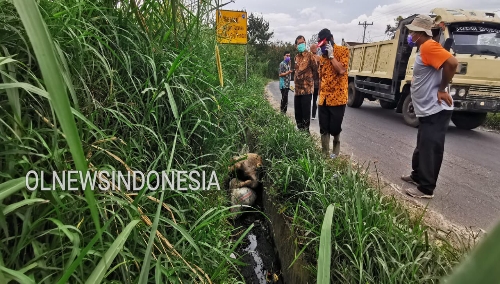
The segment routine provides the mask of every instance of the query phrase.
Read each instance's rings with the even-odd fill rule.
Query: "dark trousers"
[[[317,103],[318,93],[319,89],[318,88],[314,88],[314,91],[312,101],[312,117],[314,118],[316,117],[317,109]]]
[[[322,135],[329,134],[335,136],[341,133],[342,129],[342,124],[345,112],[346,105],[334,106],[326,106],[326,100],[323,105],[318,105],[318,110],[320,133]]]
[[[282,113],[286,113],[287,109],[288,101],[288,96],[289,88],[282,88],[284,89],[280,89],[282,97],[281,99],[281,103],[280,108]]]
[[[311,102],[312,94],[305,94],[303,95],[296,95],[295,94],[294,99],[295,119],[297,124],[298,129],[303,130],[307,132],[309,132],[311,109]]]
[[[412,170],[411,177],[419,184],[418,189],[423,193],[432,195],[436,185],[443,158],[444,151],[445,137],[450,121],[452,115],[452,111],[444,110],[440,112],[426,117],[419,117],[419,127],[417,137],[417,144],[413,154],[412,163]]]

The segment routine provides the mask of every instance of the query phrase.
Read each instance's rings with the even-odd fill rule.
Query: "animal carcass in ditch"
[[[229,173],[236,173],[236,181],[231,180],[232,184],[232,188],[237,188],[248,187],[254,190],[259,186],[258,171],[263,165],[261,156],[257,154],[253,153],[248,153],[243,155],[231,158],[230,162],[232,165],[228,167]]]

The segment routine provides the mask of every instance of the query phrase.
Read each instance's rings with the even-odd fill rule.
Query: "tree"
[[[269,22],[264,19],[263,16],[255,16],[252,12],[248,18],[248,29],[247,27],[248,44],[253,45],[267,45],[269,41],[273,36],[274,32],[269,32]]]
[[[317,34],[313,34],[310,39],[309,41],[309,45],[310,47],[313,43],[317,43],[318,34],[316,33]]]
[[[402,16],[398,16],[398,17],[394,19],[394,26],[391,26],[389,23],[386,28],[385,34],[391,38],[393,38],[397,29],[399,25],[399,22],[404,19]]]

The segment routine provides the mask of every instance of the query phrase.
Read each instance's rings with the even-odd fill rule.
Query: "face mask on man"
[[[288,63],[289,63],[290,59],[290,57],[288,56],[286,57],[285,58],[285,62]]]
[[[409,34],[407,39],[409,46],[413,48],[414,47],[416,46],[416,43],[420,37],[415,40],[415,41],[414,43],[413,38],[411,34]]]
[[[305,43],[301,43],[297,46],[297,50],[300,52],[304,52],[306,50],[306,46]]]

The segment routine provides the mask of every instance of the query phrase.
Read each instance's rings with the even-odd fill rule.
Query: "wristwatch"
[[[444,89],[438,89],[438,92],[448,92],[448,88],[447,87]]]

